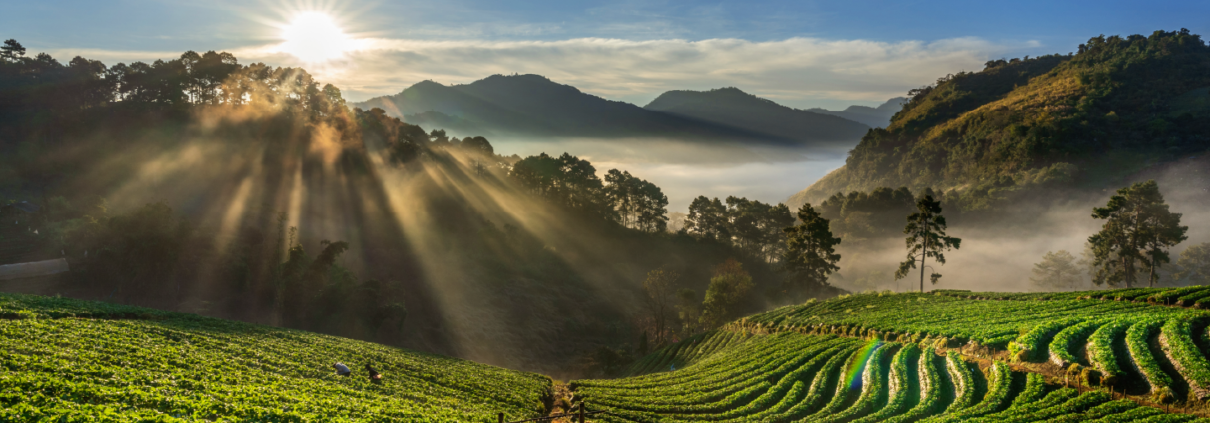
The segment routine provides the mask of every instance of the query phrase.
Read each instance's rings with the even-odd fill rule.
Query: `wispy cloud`
[[[918,41],[886,42],[800,38],[761,42],[738,39],[712,39],[697,41],[674,39],[640,41],[600,38],[584,38],[556,41],[426,41],[391,39],[371,39],[344,61],[317,71],[361,99],[374,95],[393,94],[414,83],[428,79],[447,84],[468,83],[493,74],[534,73],[606,98],[639,102],[648,101],[663,91],[675,89],[703,89],[733,86],[795,106],[836,102],[875,102],[898,96],[947,74],[965,70],[979,70],[988,58],[997,57],[1026,46],[997,44],[976,38],[956,38],[927,43]],[[290,61],[287,57],[267,57],[258,59]]]
[[[321,64],[304,64],[268,45],[232,50],[244,63],[259,61],[275,65],[305,67],[321,79],[341,87],[351,100],[363,100],[374,96],[394,94],[417,82],[429,79],[446,84],[468,83],[493,74],[531,73],[547,76],[553,80],[608,99],[645,103],[664,91],[676,89],[705,89],[731,86],[796,107],[825,106],[880,102],[953,72],[979,70],[988,58],[1004,56],[1025,48],[1037,48],[1031,42],[1018,45],[996,43],[978,38],[956,38],[929,42],[913,41],[891,42],[797,38],[760,42],[729,38],[699,40],[666,39],[641,41],[606,38],[582,38],[552,41],[496,41],[474,40],[440,41],[376,38],[360,39],[357,49],[338,61]],[[60,51],[56,56],[80,54],[103,60],[143,60],[174,57],[180,53],[99,51]]]

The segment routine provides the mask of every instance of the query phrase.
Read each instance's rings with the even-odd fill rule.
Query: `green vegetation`
[[[224,419],[228,421],[308,421],[338,419],[352,421],[445,422],[494,421],[498,411],[514,417],[535,417],[544,411],[552,380],[544,376],[504,369],[466,361],[329,336],[140,308],[49,297],[0,294],[0,411],[0,421],[157,421],[168,422]],[[385,375],[381,384],[371,383],[359,368],[368,363]],[[355,370],[352,377],[337,376],[331,364],[342,361]]]
[[[1210,112],[1202,95],[1210,84],[1210,76],[1201,71],[1210,61],[1210,49],[1198,35],[1184,31],[1157,31],[1149,35],[1098,36],[1081,45],[1075,54],[991,61],[979,72],[962,72],[940,78],[935,84],[910,92],[910,99],[886,129],[872,129],[849,155],[845,165],[791,198],[790,204],[815,203],[837,192],[867,191],[882,187],[934,188],[946,192],[945,198],[958,210],[978,210],[992,208],[1041,189],[1086,187],[1100,189],[1145,166],[1205,150]]]
[[[1207,403],[1196,395],[1208,364],[1204,349],[1209,312],[1146,303],[1166,289],[1131,289],[1108,295],[1117,301],[1092,299],[1092,292],[1036,294],[1008,294],[941,291],[930,294],[859,294],[782,308],[743,318],[706,337],[715,338],[728,331],[751,335],[736,347],[711,348],[707,359],[695,359],[695,348],[668,347],[661,361],[684,357],[677,369],[650,367],[626,379],[573,381],[571,385],[576,397],[610,412],[603,421],[674,421],[947,422],[952,421],[1005,422],[1114,420],[1120,414],[1174,421],[1194,421],[1208,412]],[[1157,402],[1177,402],[1187,414],[1169,414],[1145,405]],[[1190,388],[1191,398],[1173,398],[1173,376]],[[1151,356],[1153,342],[1163,346],[1164,357]],[[1077,350],[1088,343],[1087,361]],[[1163,367],[1169,360],[1176,368],[1175,374]],[[1135,393],[1118,400],[1124,389]],[[1067,388],[1046,381],[1069,382]],[[696,345],[706,340],[685,340]]]
[[[1093,266],[1097,269],[1093,277],[1094,283],[1117,285],[1124,282],[1125,288],[1131,288],[1139,272],[1136,268],[1149,268],[1148,285],[1153,287],[1158,278],[1157,270],[1162,264],[1170,262],[1167,249],[1187,239],[1188,226],[1180,226],[1181,213],[1171,213],[1155,181],[1151,180],[1120,189],[1109,201],[1106,207],[1093,209],[1093,217],[1106,220],[1102,230],[1089,238],[1094,254]]]

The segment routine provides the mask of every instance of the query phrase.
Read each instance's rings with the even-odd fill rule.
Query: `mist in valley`
[[[1097,192],[1062,190],[1038,193],[1036,197],[1024,198],[991,213],[963,213],[959,210],[943,210],[950,224],[946,234],[963,239],[960,249],[945,251],[946,265],[931,263],[925,273],[924,290],[949,289],[981,291],[1031,292],[1052,291],[1059,288],[1032,283],[1034,265],[1041,262],[1047,252],[1065,250],[1076,258],[1081,271],[1078,289],[1113,289],[1121,286],[1094,285],[1089,269],[1086,247],[1089,237],[1101,229],[1105,221],[1091,217],[1093,207],[1104,207],[1115,190],[1107,188]],[[1152,179],[1156,180],[1172,212],[1182,213],[1181,224],[1188,227],[1188,239],[1170,250],[1171,263],[1163,264],[1159,286],[1182,285],[1170,277],[1182,250],[1210,241],[1210,209],[1210,163],[1207,157],[1189,157],[1176,162],[1156,165],[1118,181],[1120,186]],[[852,292],[892,290],[898,292],[918,291],[920,287],[920,269],[914,269],[905,279],[895,280],[894,274],[900,262],[906,261],[906,249],[901,234],[843,244],[837,249],[843,256],[840,270],[828,282]],[[929,276],[933,271],[944,275],[937,284],[930,283]]]

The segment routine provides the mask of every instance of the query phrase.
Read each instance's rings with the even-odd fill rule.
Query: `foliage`
[[[629,172],[612,169],[604,177],[606,184],[604,191],[609,199],[615,207],[622,225],[635,228],[649,232],[665,232],[668,219],[666,207],[668,203],[667,197],[662,192],[659,187],[647,181],[631,176]]]
[[[1182,251],[1176,265],[1179,270],[1172,276],[1176,279],[1185,281],[1188,285],[1210,285],[1210,242],[1200,244],[1191,246]]]
[[[1042,261],[1034,265],[1033,275],[1030,279],[1035,286],[1045,289],[1056,289],[1072,291],[1078,288],[1081,281],[1079,268],[1075,264],[1076,258],[1064,249],[1057,252],[1048,252],[1043,257]]]
[[[698,196],[690,205],[685,225],[686,231],[707,239],[721,240],[732,244],[752,257],[760,258],[767,262],[772,262],[782,257],[785,246],[783,229],[794,224],[794,217],[787,206],[783,204],[772,205],[740,197],[730,196],[726,198],[725,204],[716,198],[710,199],[704,196]]]
[[[898,225],[899,217],[913,213],[917,199],[907,187],[894,188],[880,187],[867,192],[853,191],[846,194],[838,193],[834,194],[819,205],[819,214],[829,220],[832,231],[842,239],[884,238],[901,233],[902,228]]]
[[[537,417],[544,409],[543,398],[549,395],[551,380],[545,376],[508,370],[471,362],[330,336],[140,308],[57,298],[0,294],[0,312],[28,317],[0,321],[0,412],[0,421],[195,421],[307,421],[337,419],[357,421],[494,421],[497,411],[516,417]],[[372,363],[384,376],[382,384],[372,384],[366,377],[337,377],[331,366],[334,361],[353,364]]]
[[[714,275],[710,280],[702,307],[701,324],[706,327],[714,328],[733,318],[737,311],[736,306],[745,299],[753,287],[752,279],[748,272],[744,270],[741,263],[733,259],[729,259],[714,269]]]
[[[797,288],[827,285],[827,276],[840,269],[836,264],[842,256],[835,253],[835,247],[842,242],[840,238],[833,237],[829,227],[829,221],[825,219],[809,204],[804,204],[797,213],[799,224],[785,229],[786,237],[785,256],[782,261],[783,268],[791,274],[786,283]]]
[[[1153,287],[1158,277],[1156,271],[1162,264],[1170,261],[1166,249],[1186,239],[1187,226],[1180,226],[1181,213],[1170,213],[1154,180],[1149,180],[1118,190],[1117,194],[1111,197],[1106,207],[1093,209],[1093,217],[1106,220],[1102,230],[1089,238],[1088,242],[1092,245],[1095,258],[1092,265],[1098,269],[1093,276],[1094,283],[1116,285],[1123,282],[1130,289],[1137,278],[1136,261],[1150,268],[1148,285]]]
[[[1171,160],[1205,149],[1210,109],[1195,106],[1181,97],[1210,85],[1210,76],[1201,70],[1210,62],[1210,50],[1199,36],[1183,29],[1178,31],[1156,31],[1150,35],[1094,36],[1073,55],[1057,55],[989,62],[981,72],[963,72],[939,78],[935,84],[910,92],[911,99],[884,129],[872,129],[851,152],[844,167],[830,174],[795,197],[800,202],[820,200],[831,193],[867,190],[887,186],[895,187],[957,189],[965,199],[962,209],[977,209],[1012,200],[1008,193],[1054,187],[1100,187],[1117,179],[1095,171],[1112,163],[1114,154],[1136,154],[1133,167]]]
[[[917,267],[916,262],[918,258],[920,263],[921,279],[920,292],[924,292],[924,270],[927,257],[932,257],[939,264],[945,264],[944,250],[960,248],[961,239],[947,236],[945,232],[946,226],[945,217],[941,215],[941,206],[939,201],[934,200],[932,196],[924,196],[917,201],[917,212],[907,216],[908,223],[902,233],[909,235],[905,240],[908,251],[907,260],[901,263],[895,274],[896,279],[903,279],[910,270]],[[942,275],[934,271],[931,277],[931,282],[935,285]]]

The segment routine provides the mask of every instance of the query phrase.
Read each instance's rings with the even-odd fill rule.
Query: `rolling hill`
[[[1209,421],[1210,363],[1206,356],[1208,313],[1197,308],[1210,303],[1210,286],[1173,289],[1139,289],[1062,293],[1021,294],[938,291],[927,294],[859,294],[782,308],[741,319],[718,331],[704,333],[656,351],[632,365],[629,378],[609,380],[581,380],[570,383],[576,397],[610,411],[607,421],[662,421],[946,422],[951,421],[1024,422]]]
[[[316,421],[439,422],[496,421],[496,413],[527,418],[541,415],[550,394],[551,380],[544,376],[326,335],[104,303],[0,293],[0,421],[20,422],[33,421]],[[363,363],[370,363],[385,376],[381,384],[373,384],[364,376]],[[354,371],[354,377],[335,376],[332,362],[346,362]]]
[[[1079,53],[987,62],[985,70],[945,76],[932,85],[916,91],[886,129],[870,131],[850,154],[845,165],[789,199],[791,203],[818,202],[835,192],[866,191],[879,187],[933,188],[971,196],[987,196],[988,191],[1026,190],[1036,185],[1065,185],[1076,188],[1100,190],[1121,182],[1126,176],[1151,166],[1205,151],[1210,144],[1210,108],[1206,90],[1210,85],[1210,50],[1199,36],[1185,30],[1124,37],[1096,37],[1079,47]]]
[[[664,94],[644,108],[629,103],[606,100],[536,75],[495,75],[469,84],[447,86],[431,81],[420,82],[393,96],[379,97],[353,105],[364,109],[379,108],[410,123],[433,128],[443,128],[458,136],[479,135],[500,137],[519,136],[542,138],[564,137],[581,138],[665,138],[699,141],[723,141],[798,146],[821,142],[855,143],[868,128],[863,124],[832,116],[796,110],[732,89],[715,90],[709,92],[673,91]]]

